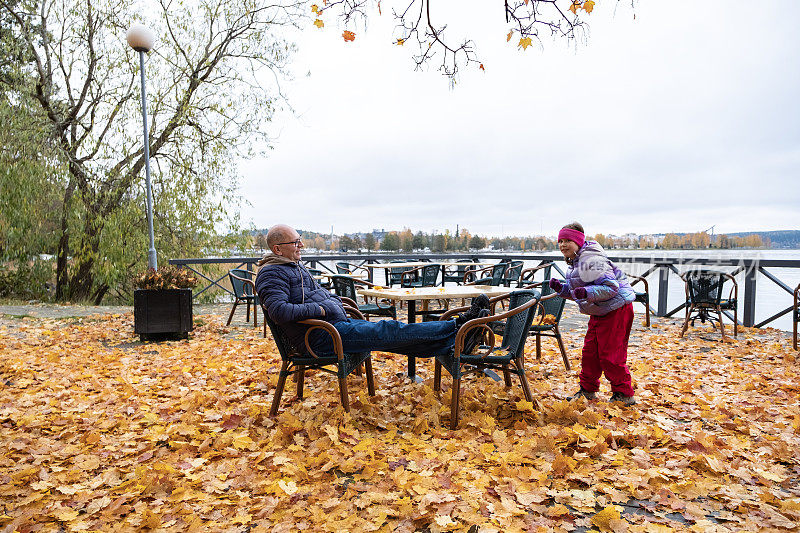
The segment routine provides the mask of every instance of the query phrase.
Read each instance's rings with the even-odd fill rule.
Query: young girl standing
[[[601,373],[611,382],[612,394],[610,401],[619,401],[627,405],[636,404],[629,370],[627,366],[627,347],[633,319],[632,303],[636,297],[625,274],[610,261],[600,245],[593,241],[586,241],[583,226],[576,222],[563,226],[558,235],[558,245],[569,266],[565,282],[554,278],[549,281],[549,286],[561,296],[576,301],[582,313],[590,315],[582,353],[582,363],[580,375],[580,389],[571,399],[582,397],[595,400],[599,388]]]

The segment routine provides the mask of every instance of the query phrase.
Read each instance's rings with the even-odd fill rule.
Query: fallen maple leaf
[[[612,530],[611,521],[614,520],[619,520],[621,516],[620,512],[615,505],[610,505],[605,508],[591,517],[591,523],[603,531]]]

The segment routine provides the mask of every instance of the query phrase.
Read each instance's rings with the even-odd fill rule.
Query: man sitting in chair
[[[281,224],[271,227],[266,239],[270,252],[258,262],[260,269],[254,283],[261,302],[272,321],[279,325],[294,346],[300,348],[305,347],[305,336],[309,326],[297,322],[306,319],[320,319],[331,323],[341,335],[344,352],[383,351],[417,357],[430,357],[449,352],[453,349],[458,328],[469,320],[488,315],[489,301],[485,294],[476,297],[468,311],[451,320],[407,324],[396,320],[384,320],[373,322],[347,318],[341,299],[319,285],[300,261],[303,244],[297,231],[289,226]],[[332,337],[317,329],[309,334],[309,346],[319,355],[333,354]],[[480,327],[470,331],[465,339],[465,353],[470,353],[478,343]]]

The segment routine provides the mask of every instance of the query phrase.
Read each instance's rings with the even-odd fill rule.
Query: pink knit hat
[[[571,240],[577,244],[580,249],[585,243],[585,234],[577,230],[564,227],[559,232],[558,236],[558,240],[565,239]]]

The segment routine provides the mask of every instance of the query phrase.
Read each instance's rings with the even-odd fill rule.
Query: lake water
[[[649,250],[608,250],[609,256],[653,259],[670,258],[701,258],[708,261],[746,259],[773,260],[800,260],[800,250],[697,250],[675,251]],[[793,296],[760,272],[757,274],[755,323],[759,323],[793,304]],[[681,304],[685,298],[685,292],[682,280],[675,273],[669,273],[667,309],[671,310]],[[800,268],[786,268],[766,267],[766,270],[793,289],[800,283]],[[651,306],[656,308],[658,300],[658,270],[647,277],[650,292]],[[626,263],[618,265],[629,274],[641,275],[652,266],[646,263]],[[791,313],[787,314],[771,322],[767,326],[789,331],[792,329]],[[739,287],[739,321],[743,319],[744,289],[744,273],[740,273],[735,277]],[[535,257],[558,255],[558,251],[529,255],[530,259],[525,261],[525,268],[536,266],[539,262]],[[732,272],[736,267],[712,265],[706,268]],[[383,283],[383,273],[379,271],[376,275],[376,283]],[[562,270],[566,270],[565,262],[561,261],[557,263]],[[679,318],[683,316],[683,309],[672,316]],[[335,271],[333,261],[326,265]],[[635,305],[636,310],[641,310],[641,305]],[[678,266],[679,271],[687,270]],[[642,285],[637,283],[636,289]],[[726,286],[725,297],[728,290]]]

